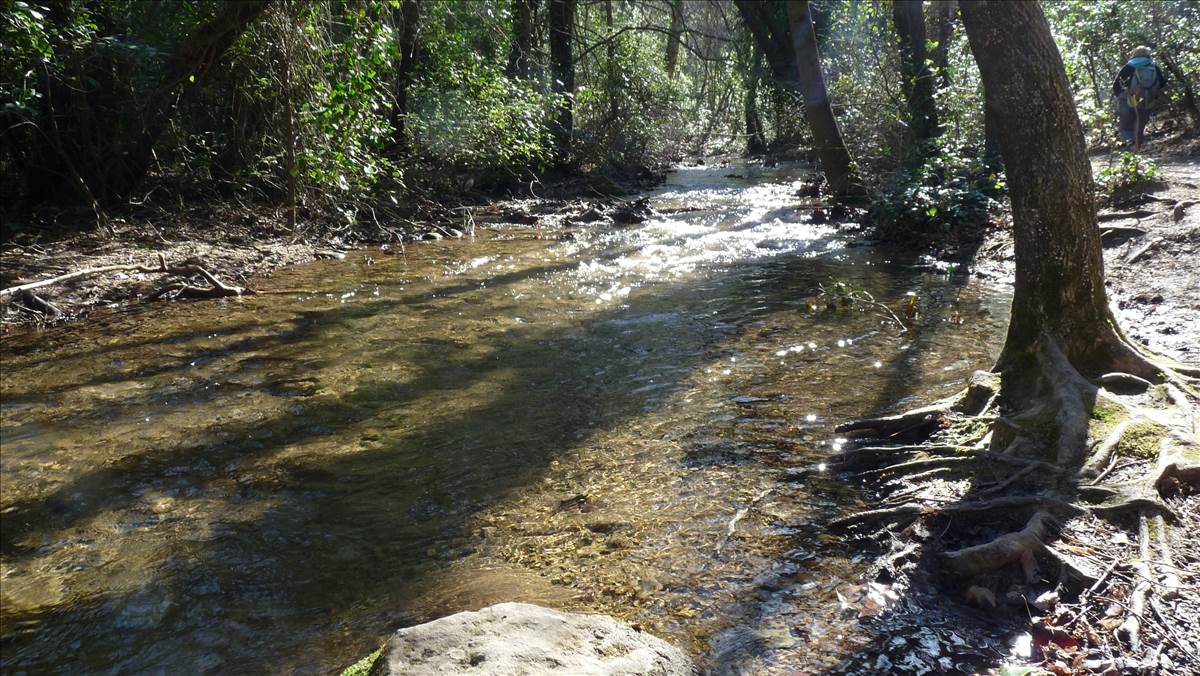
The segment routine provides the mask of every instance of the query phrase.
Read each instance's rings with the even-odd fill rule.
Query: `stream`
[[[0,665],[5,673],[334,673],[365,655],[398,627],[502,601],[523,601],[620,617],[687,649],[705,669],[790,673],[832,668],[869,640],[854,614],[841,611],[836,590],[859,581],[867,565],[821,525],[871,500],[824,471],[823,460],[843,442],[831,433],[837,422],[928,402],[958,390],[973,370],[990,366],[1003,341],[1010,296],[1005,286],[918,264],[915,254],[851,245],[856,235],[796,208],[802,167],[740,165],[681,168],[649,196],[659,214],[640,225],[580,228],[576,240],[543,237],[531,226],[481,226],[473,240],[430,242],[388,256],[376,249],[282,270],[257,285],[282,292],[224,301],[150,304],[96,316],[77,326],[3,340],[0,525]],[[807,311],[814,289],[834,279],[862,288],[897,310],[912,291],[923,308],[918,330],[905,334],[870,311]]]

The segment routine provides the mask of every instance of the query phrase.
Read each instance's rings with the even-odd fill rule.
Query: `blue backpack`
[[[1157,68],[1148,57],[1139,57],[1130,60],[1128,64],[1134,68],[1126,94],[1130,105],[1136,108],[1149,106],[1159,94],[1161,88]]]

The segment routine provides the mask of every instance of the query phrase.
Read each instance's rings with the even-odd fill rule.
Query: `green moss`
[[[954,423],[940,433],[938,441],[954,445],[968,445],[973,444],[983,437],[989,431],[990,421],[980,418],[971,418]]]
[[[1094,440],[1103,440],[1117,425],[1128,417],[1126,408],[1100,397],[1096,402],[1090,414],[1091,422],[1089,426],[1089,436]]]
[[[1059,427],[1058,420],[1059,408],[1046,406],[1033,409],[1014,417],[1013,421],[1028,435],[1048,449],[1056,448]]]
[[[355,663],[341,672],[341,676],[367,676],[375,662],[381,655],[382,649],[379,649]]]
[[[1147,420],[1136,422],[1127,427],[1123,435],[1117,450],[1122,454],[1140,458],[1152,460],[1158,458],[1160,440],[1169,433],[1166,427]]]

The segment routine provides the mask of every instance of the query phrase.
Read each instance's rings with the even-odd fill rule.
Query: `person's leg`
[[[1118,96],[1117,101],[1118,129],[1120,140],[1125,143],[1132,143],[1134,139],[1135,129],[1135,117],[1133,109],[1129,106],[1125,96]]]

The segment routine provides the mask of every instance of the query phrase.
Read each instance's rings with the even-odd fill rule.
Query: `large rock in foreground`
[[[370,674],[407,675],[445,674],[510,675],[538,674],[683,676],[695,673],[691,661],[680,649],[608,616],[566,613],[531,604],[502,603],[474,612],[462,612],[427,623],[399,630],[388,641]]]

